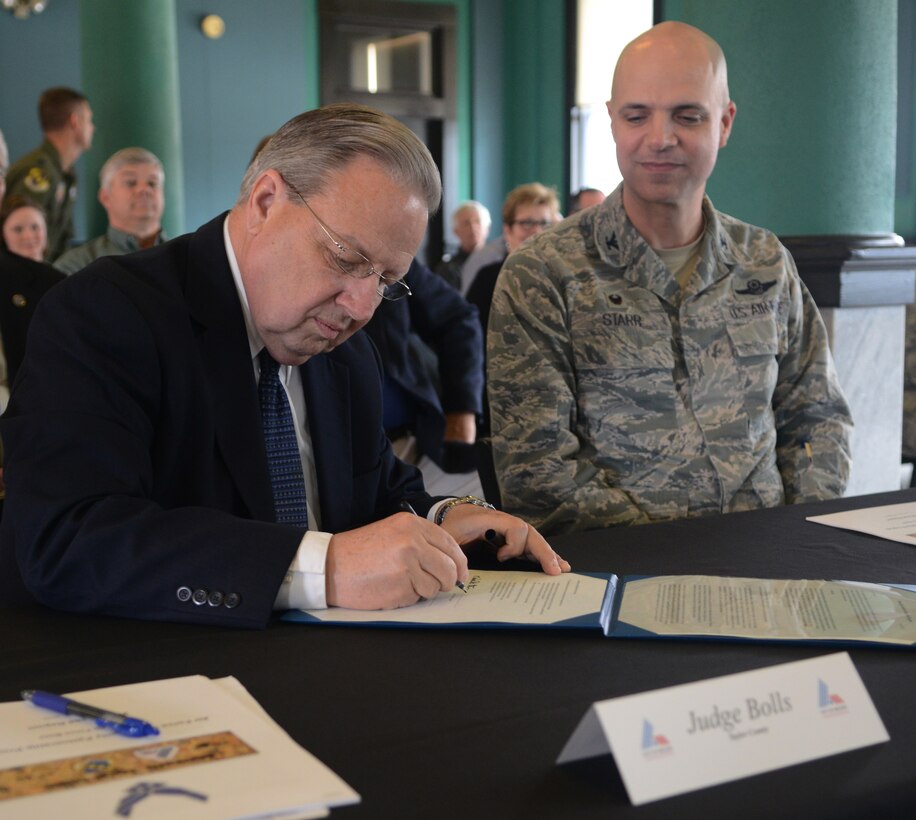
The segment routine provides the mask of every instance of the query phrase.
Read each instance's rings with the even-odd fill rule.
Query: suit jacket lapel
[[[350,520],[353,490],[352,471],[351,408],[348,367],[327,354],[312,357],[300,368],[309,422],[309,428],[320,491],[321,524],[323,531],[334,532],[345,528]]]
[[[207,224],[194,235],[189,249],[186,292],[190,312],[198,327],[199,351],[208,383],[217,446],[251,516],[257,520],[273,521],[274,514],[268,467],[263,442],[259,404],[244,319],[223,243],[223,215]]]

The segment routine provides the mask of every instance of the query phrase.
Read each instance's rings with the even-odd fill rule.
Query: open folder
[[[364,611],[339,608],[288,612],[284,620],[315,623],[432,628],[591,628],[613,638],[703,638],[712,639],[893,644],[916,647],[916,586],[823,580],[788,580],[707,576],[624,576],[578,573],[550,576],[535,572],[483,571],[472,571],[466,593],[457,589],[400,610]]]

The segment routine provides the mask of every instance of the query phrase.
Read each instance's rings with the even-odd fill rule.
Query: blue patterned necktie
[[[285,390],[279,379],[279,365],[265,348],[259,353],[260,373],[258,388],[266,451],[271,480],[276,522],[308,527],[305,487],[302,466],[292,414]]]

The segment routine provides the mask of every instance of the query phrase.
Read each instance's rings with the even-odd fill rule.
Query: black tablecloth
[[[61,614],[33,604],[4,603],[0,611],[0,700],[15,700],[23,688],[70,691],[192,674],[236,677],[292,737],[343,776],[362,796],[362,805],[334,810],[334,816],[378,818],[693,817],[900,817],[916,803],[916,709],[912,704],[916,655],[912,650],[861,647],[848,650],[890,734],[891,742],[634,808],[629,802],[611,756],[558,767],[555,758],[590,705],[598,700],[824,654],[833,648],[782,644],[609,640],[596,631],[376,629],[273,623],[264,631],[243,631]],[[804,516],[857,507],[916,500],[914,491],[710,518],[589,533],[551,539],[576,570],[609,571],[619,574],[709,574],[916,583],[916,551],[912,547],[806,522]]]

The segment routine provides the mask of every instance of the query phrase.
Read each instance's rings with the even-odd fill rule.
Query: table
[[[863,647],[848,650],[891,736],[891,742],[634,808],[630,805],[611,756],[558,767],[554,759],[590,705],[598,700],[834,652],[830,647],[771,644],[608,640],[598,632],[551,630],[396,630],[273,623],[261,632],[61,614],[39,606],[4,602],[0,608],[0,701],[15,700],[22,688],[70,691],[183,675],[236,676],[290,735],[343,776],[363,797],[362,805],[333,810],[338,818],[517,818],[822,817],[899,816],[916,804],[916,709],[913,705],[916,653],[906,649]],[[550,539],[576,569],[633,574],[689,573],[916,583],[916,550],[909,546],[806,522],[804,516],[916,499],[915,490]]]

